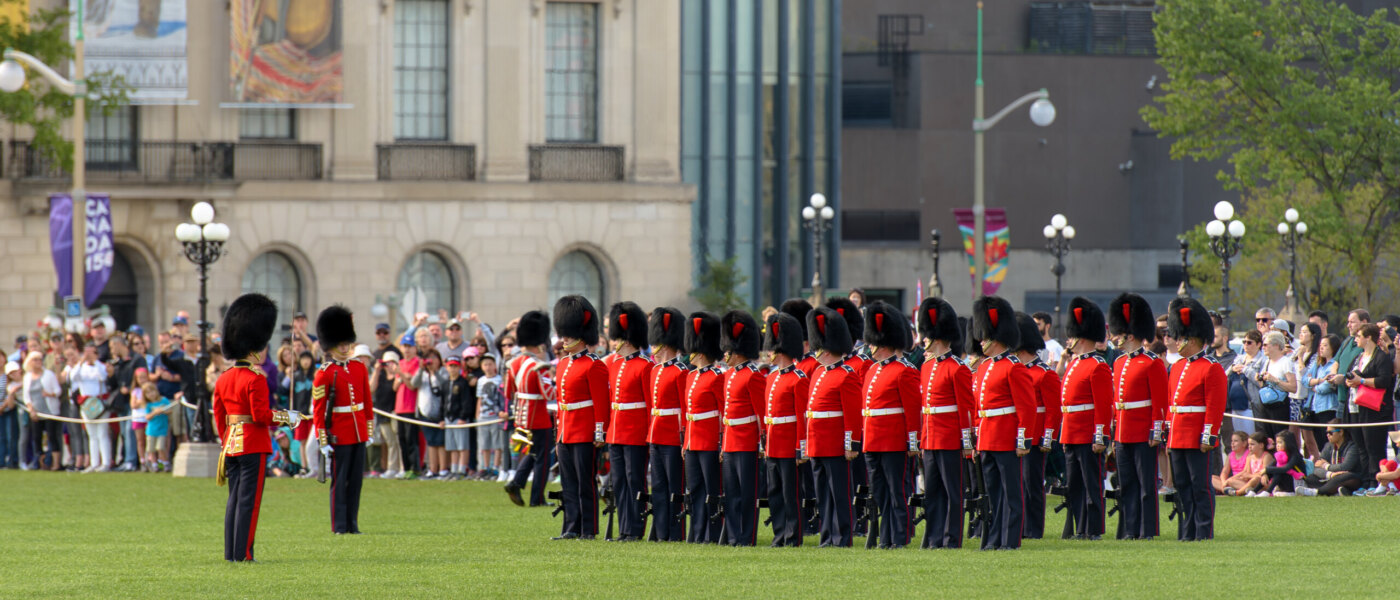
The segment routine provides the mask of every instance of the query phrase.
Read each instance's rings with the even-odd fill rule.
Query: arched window
[[[242,284],[243,293],[255,292],[264,294],[277,304],[279,311],[279,324],[286,325],[291,324],[293,314],[300,310],[304,310],[301,278],[295,266],[286,255],[275,251],[270,251],[259,255],[252,261],[243,275]]]
[[[599,311],[608,311],[603,292],[604,288],[602,272],[594,258],[584,251],[575,250],[559,258],[554,265],[549,276],[549,302],[548,307],[552,308],[559,298],[574,294],[585,296]]]
[[[399,324],[398,330],[407,326],[405,316],[420,312],[436,314],[439,309],[447,310],[451,315],[457,312],[455,277],[447,262],[437,253],[429,251],[420,251],[410,257],[400,271],[398,279],[398,287],[400,299],[399,312],[395,317]]]

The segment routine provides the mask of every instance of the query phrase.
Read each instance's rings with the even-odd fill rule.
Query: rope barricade
[[[1386,427],[1400,425],[1400,421],[1395,421],[1371,423],[1342,423],[1334,424],[1285,421],[1261,418],[1230,413],[1226,412],[1226,416],[1232,418],[1238,418],[1256,422],[1290,426],[1311,427],[1342,427],[1340,428]]]
[[[97,419],[90,419],[82,418],[78,419],[45,413],[40,411],[34,411],[39,420],[51,420],[68,423],[79,424],[103,424],[127,421],[131,420],[133,416],[116,417]]]
[[[374,408],[374,414],[384,417],[421,426],[442,429],[464,429],[504,423],[505,419],[496,419],[472,423],[460,424],[450,424],[432,423],[400,416]]]

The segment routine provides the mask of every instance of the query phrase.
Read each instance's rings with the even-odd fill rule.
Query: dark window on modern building
[[[842,117],[844,126],[863,127],[889,127],[893,126],[892,103],[892,84],[888,82],[871,82],[849,81],[842,84]]]
[[[1153,13],[1157,10],[1154,2],[1038,2],[1031,4],[1029,12],[1027,49],[1037,53],[1155,55],[1156,51],[1153,29]]]
[[[547,9],[545,48],[546,52],[545,111],[546,139],[550,142],[575,142],[592,143],[597,141],[598,59],[598,5],[590,3],[548,2]]]
[[[916,211],[884,210],[847,210],[842,212],[842,241],[889,242],[912,242],[916,243],[920,241],[920,213]]]
[[[1176,288],[1182,283],[1183,272],[1180,264],[1158,264],[1158,288]]]
[[[99,111],[91,112],[86,121],[85,132],[85,147],[86,163],[89,168],[100,170],[111,170],[136,168],[138,137],[138,106],[127,106],[116,109],[111,115],[104,115]]]

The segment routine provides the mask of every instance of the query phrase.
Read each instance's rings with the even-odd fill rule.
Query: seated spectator
[[[1217,494],[1228,495],[1233,495],[1233,489],[1226,491],[1230,481],[1244,471],[1248,452],[1248,445],[1249,435],[1243,431],[1235,430],[1231,436],[1231,451],[1227,454],[1227,459],[1222,466],[1221,472],[1213,477],[1213,486]]]
[[[1261,432],[1256,431],[1249,439],[1245,467],[1242,471],[1227,482],[1226,493],[1232,493],[1237,496],[1255,497],[1268,495],[1263,490],[1265,469],[1273,464],[1273,456],[1267,450],[1269,439]]]
[[[1288,431],[1282,431],[1277,434],[1275,441],[1274,465],[1265,468],[1266,481],[1265,494],[1271,493],[1275,497],[1295,495],[1295,488],[1296,482],[1302,479],[1305,473],[1305,464],[1304,459],[1299,450],[1296,434]]]
[[[1334,419],[1330,423],[1326,433],[1328,441],[1321,451],[1321,457],[1314,461],[1314,472],[1303,479],[1307,487],[1298,488],[1298,493],[1307,496],[1349,494],[1360,487],[1362,482],[1359,472],[1362,466],[1360,461],[1359,450],[1349,438],[1349,433],[1339,426],[1340,421]]]
[[[1366,496],[1375,497],[1389,495],[1400,495],[1400,464],[1393,460],[1384,460],[1380,462],[1377,478],[1379,486],[1383,491],[1379,492],[1375,490],[1368,492]]]

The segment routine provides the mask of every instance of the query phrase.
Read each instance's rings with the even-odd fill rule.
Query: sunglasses
[[[1256,318],[1256,322],[1259,323],[1270,323],[1274,320],[1273,319],[1263,318]]]
[[[1258,343],[1256,342],[1247,340],[1242,342],[1243,345],[1254,345]]]
[[[499,346],[503,348],[514,347],[517,345],[513,343],[503,343]]]

